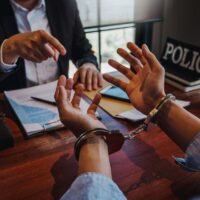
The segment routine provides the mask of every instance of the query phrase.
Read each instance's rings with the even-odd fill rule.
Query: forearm
[[[93,172],[102,174],[109,177],[112,177],[111,172],[111,170],[109,158],[107,145],[103,139],[102,137],[94,137],[89,139],[88,139],[86,144],[83,145],[80,152],[79,161],[79,174],[81,174],[89,172]]]
[[[200,120],[196,117],[184,109],[180,107],[175,103],[171,101],[166,102],[159,112],[157,118],[158,116],[158,122],[157,122],[161,129],[179,146],[185,151],[190,143],[196,135],[200,130]]]

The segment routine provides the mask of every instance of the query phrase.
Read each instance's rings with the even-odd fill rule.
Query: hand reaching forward
[[[75,135],[77,137],[82,133],[89,130],[96,128],[105,128],[105,127],[96,117],[95,113],[96,111],[102,95],[98,94],[96,95],[88,109],[87,114],[83,114],[80,110],[80,107],[79,107],[83,90],[83,85],[80,84],[76,86],[75,93],[73,98],[71,102],[70,101],[71,92],[73,85],[73,80],[71,79],[66,79],[66,77],[62,75],[59,79],[58,81],[57,88],[55,93],[55,97],[59,112],[60,118],[64,125],[72,131]]]
[[[24,59],[39,63],[51,57],[53,57],[56,61],[58,58],[58,54],[64,55],[66,54],[66,50],[62,44],[55,38],[43,30],[38,30],[38,31],[22,33],[17,34],[7,39],[4,44],[3,49],[3,61],[7,64],[11,64],[15,62],[18,58],[18,57],[22,57]]]
[[[98,89],[98,87],[102,87],[102,76],[98,70],[97,69],[95,65],[91,63],[84,63],[76,72],[74,75],[73,79],[75,84],[78,83],[82,83],[84,85],[84,89],[89,91]]]
[[[126,45],[131,52],[131,54],[125,50],[121,48],[117,50],[118,54],[130,63],[132,70],[127,68],[119,63],[113,60],[109,60],[109,64],[123,74],[129,79],[129,82],[127,83],[109,75],[110,74],[105,74],[104,77],[107,81],[119,87],[127,93],[131,102],[137,109],[146,114],[148,114],[157,104],[162,97],[165,96],[164,85],[164,69],[153,54],[151,53],[146,45],[143,45],[141,49],[131,42]]]

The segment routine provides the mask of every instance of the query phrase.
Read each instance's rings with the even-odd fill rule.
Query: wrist
[[[108,130],[101,128],[96,128],[94,129],[93,129],[86,131],[79,136],[74,146],[75,155],[77,160],[79,160],[79,155],[83,147],[83,146],[90,144],[97,144],[95,145],[102,143],[102,139],[105,144],[105,140],[103,135],[96,134],[92,134],[94,133],[103,131],[103,132]]]
[[[1,62],[7,64],[12,64],[16,63],[16,62],[19,57],[19,55],[17,53],[15,45],[13,44],[11,39],[7,39],[6,41],[5,39],[1,46],[2,50],[1,48],[2,53]]]
[[[160,126],[163,121],[165,121],[168,117],[170,111],[172,107],[175,103],[173,100],[169,99],[169,100],[165,102],[161,109],[159,111],[156,118],[157,118],[156,121],[157,121],[157,125]]]
[[[91,130],[100,128],[101,129],[107,129],[103,123],[101,123],[97,118],[94,122],[93,120],[89,122],[87,118],[82,118],[81,116],[81,118],[76,121],[79,121],[79,126],[76,125],[76,123],[71,123],[70,125],[70,121],[68,122],[66,126],[69,127],[77,138],[79,137],[81,133],[86,132]]]
[[[170,94],[168,94],[162,98],[155,107],[148,115],[146,120],[145,120],[147,124],[150,122],[156,123],[157,125],[159,117],[159,113],[161,112],[163,107],[165,108],[166,104],[167,106],[169,102],[174,101],[176,100],[174,99],[176,99],[174,95]]]
[[[107,145],[105,141],[105,138],[102,136],[97,135],[93,137],[89,137],[82,146],[81,150],[85,145],[92,145],[95,146],[93,145],[101,146],[107,149]]]
[[[158,105],[161,100],[166,96],[165,92],[162,92],[156,95],[152,96],[151,96],[149,100],[147,99],[148,100],[146,104],[147,104],[148,108],[147,109],[147,114]]]
[[[101,128],[98,128],[82,133],[77,140],[74,146],[75,155],[77,160],[79,160],[79,157],[80,151],[83,145],[85,145],[86,141],[88,141],[88,139],[96,138],[98,135],[98,142],[101,142],[102,144],[102,138],[107,145],[107,146],[109,154],[113,153],[121,149],[122,146],[124,142],[124,136],[117,130],[110,131],[106,129]],[[99,138],[100,136],[100,140]]]
[[[103,137],[101,136],[95,136],[91,138],[88,138],[82,146],[80,150],[79,163],[79,174],[87,173],[88,172],[92,172],[104,174],[106,176],[111,177],[111,171],[109,161],[108,147]]]

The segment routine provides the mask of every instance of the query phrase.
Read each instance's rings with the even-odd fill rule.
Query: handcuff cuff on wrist
[[[101,136],[104,140],[108,147],[108,153],[111,154],[120,150],[126,140],[130,140],[134,139],[137,135],[144,131],[147,131],[149,124],[152,123],[156,124],[157,119],[156,118],[159,111],[160,111],[164,104],[170,100],[175,100],[175,96],[171,94],[168,94],[164,97],[163,97],[153,110],[147,115],[147,117],[141,125],[137,128],[130,132],[126,135],[125,136],[118,130],[111,130],[111,131],[106,129],[100,128],[93,129],[83,133],[79,136],[74,146],[74,150],[76,159],[79,160],[79,156],[81,148],[86,142],[89,138],[92,138],[97,136]]]

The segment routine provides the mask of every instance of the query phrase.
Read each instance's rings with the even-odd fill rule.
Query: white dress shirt
[[[16,3],[15,0],[9,0],[14,11],[18,29],[20,33],[36,31],[37,30],[44,30],[50,34],[52,34],[51,33],[48,20],[46,14],[46,8],[45,1],[43,0],[39,0],[38,4],[35,8],[30,11],[27,9]],[[26,60],[25,61],[25,70],[26,74],[27,86],[31,86],[45,83],[53,81],[57,79],[59,75],[59,71],[57,63],[53,58],[50,58],[40,63],[36,63]],[[1,69],[5,72],[9,72],[13,70],[16,66],[17,65],[10,65],[2,64],[1,62]]]

